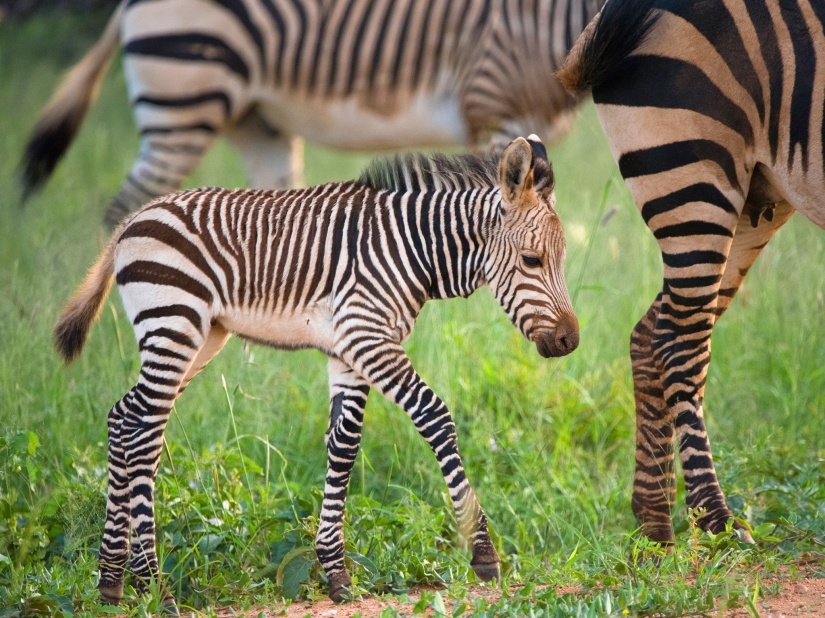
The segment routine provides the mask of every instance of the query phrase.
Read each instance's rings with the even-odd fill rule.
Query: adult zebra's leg
[[[288,135],[271,126],[253,110],[226,133],[227,137],[243,158],[246,172],[251,186],[255,188],[280,190],[301,187],[303,183],[303,166],[304,142],[302,138]]]
[[[745,206],[732,232],[733,240],[718,277],[719,283],[713,286],[717,292],[715,306],[699,308],[692,304],[698,295],[682,295],[682,289],[697,292],[701,300],[701,288],[687,285],[702,279],[702,275],[668,280],[666,267],[665,287],[672,290],[668,296],[672,304],[662,310],[657,321],[657,334],[663,342],[654,353],[661,356],[665,371],[663,380],[668,404],[674,408],[676,432],[679,441],[680,455],[687,491],[687,508],[703,510],[703,514],[697,522],[701,528],[715,533],[723,531],[732,514],[728,508],[716,475],[703,416],[703,403],[707,369],[710,361],[710,329],[729,306],[750,267],[773,235],[792,216],[793,210],[787,203],[781,203],[774,208],[770,221],[752,216],[750,205]],[[670,341],[669,333],[679,334]],[[740,524],[734,523],[735,528],[743,528]],[[751,539],[745,531],[746,541]]]
[[[196,123],[192,125],[181,125],[177,127],[164,125],[143,127],[139,154],[116,196],[111,200],[104,217],[104,224],[112,230],[126,216],[153,198],[178,190],[183,181],[195,167],[215,140],[219,129],[208,123]]]
[[[435,455],[447,485],[455,510],[460,532],[470,543],[473,555],[471,565],[476,575],[484,582],[500,578],[500,560],[489,536],[487,519],[466,476],[458,448],[455,425],[446,406],[418,375],[399,343],[390,339],[382,340],[361,340],[356,345],[340,351],[344,359],[386,397],[404,409],[421,435],[429,444]]]
[[[669,544],[674,540],[671,517],[675,496],[674,454],[673,447],[674,430],[673,415],[664,400],[660,365],[652,353],[651,344],[652,334],[661,308],[661,293],[634,329],[631,336],[630,347],[636,408],[636,467],[632,503],[632,509],[644,534],[653,541]]]
[[[316,553],[329,581],[329,595],[334,602],[344,601],[352,579],[345,565],[345,553],[343,527],[345,513],[347,489],[351,473],[360,445],[364,410],[369,392],[369,386],[358,374],[337,358],[329,357],[328,366],[330,397],[330,409],[329,426],[326,434],[327,456],[327,470],[324,494],[316,540]]]

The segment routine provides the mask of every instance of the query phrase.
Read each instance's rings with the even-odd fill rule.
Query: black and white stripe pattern
[[[587,28],[559,75],[563,83],[578,93],[590,87],[613,154],[644,218],[660,245],[664,264],[664,287],[632,333],[631,347],[637,414],[637,438],[633,509],[646,534],[655,541],[672,542],[671,512],[675,495],[673,440],[677,438],[690,509],[700,509],[699,526],[718,533],[732,517],[718,483],[702,412],[713,325],[728,308],[750,267],[777,230],[798,210],[825,228],[825,171],[823,151],[825,144],[825,2],[818,0],[772,2],[764,0],[609,0],[601,14]]]
[[[401,346],[426,300],[469,295],[480,286],[488,285],[513,322],[545,357],[567,354],[578,346],[578,328],[563,276],[565,246],[562,226],[554,209],[553,176],[542,142],[518,138],[497,158],[408,157],[374,165],[360,180],[286,192],[197,189],[153,200],[121,226],[60,319],[55,335],[58,350],[68,361],[77,356],[114,275],[139,345],[142,366],[137,384],[109,413],[110,484],[106,526],[101,553],[101,591],[108,600],[120,600],[131,532],[132,571],[139,583],[158,576],[153,511],[153,485],[170,408],[191,379],[218,353],[232,333],[268,345],[292,349],[312,347],[329,354],[330,420],[327,434],[328,470],[317,541],[317,555],[329,578],[331,598],[341,601],[351,580],[344,564],[343,519],[347,482],[359,448],[364,407],[370,388],[374,388],[404,409],[435,454],[453,500],[460,528],[472,543],[472,567],[483,580],[499,576],[499,560],[488,534],[485,516],[464,474],[450,411],[416,373]]]
[[[124,0],[99,42],[72,72],[44,111],[24,154],[23,177],[27,194],[44,183],[73,138],[118,42],[122,46],[129,93],[142,139],[139,155],[106,215],[111,224],[150,199],[176,190],[219,135],[226,135],[242,154],[253,187],[277,189],[298,186],[302,156],[300,136],[325,145],[350,150],[371,150],[404,147],[493,143],[502,149],[515,136],[536,132],[548,139],[564,134],[577,99],[565,93],[553,74],[603,0],[345,0],[338,2],[309,0]]]

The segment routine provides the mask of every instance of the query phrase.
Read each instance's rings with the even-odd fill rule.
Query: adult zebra
[[[364,407],[371,386],[402,407],[434,451],[453,501],[460,528],[472,544],[472,568],[485,582],[499,575],[499,558],[490,540],[485,516],[464,474],[450,412],[415,372],[402,347],[425,300],[468,295],[487,284],[507,314],[544,357],[566,355],[578,346],[578,326],[563,277],[565,245],[561,223],[554,209],[553,174],[541,141],[518,138],[497,159],[409,157],[375,165],[358,181],[285,192],[201,189],[169,195],[151,202],[122,224],[61,316],[55,331],[56,347],[67,363],[78,355],[114,278],[139,343],[141,367],[138,383],[109,412],[109,486],[106,525],[100,553],[100,589],[104,599],[116,603],[121,599],[132,525],[131,569],[139,587],[158,575],[152,493],[165,427],[173,403],[192,378],[221,350],[231,333],[279,348],[316,348],[329,355],[330,419],[327,435],[328,469],[315,550],[329,580],[332,599],[343,600],[351,580],[344,562],[343,516],[349,476],[359,448]]]
[[[633,331],[631,345],[637,420],[636,465],[632,507],[645,533],[653,540],[672,543],[671,512],[674,500],[673,443],[675,430],[686,484],[688,508],[705,509],[698,522],[702,528],[718,533],[732,516],[718,483],[703,418],[703,402],[712,327],[730,305],[749,268],[773,235],[797,209],[821,227],[825,227],[823,150],[825,89],[825,1],[779,2],[760,0],[610,0],[576,44],[559,75],[563,83],[578,95],[591,88],[599,117],[620,170],[644,218],[659,243],[665,265],[662,291]]]
[[[243,156],[252,186],[262,188],[296,187],[303,153],[297,135],[331,147],[359,150],[483,143],[490,138],[501,148],[516,136],[535,132],[552,140],[568,126],[577,100],[566,93],[553,74],[588,21],[594,16],[603,0],[397,0],[154,0],[123,0],[98,43],[67,77],[42,114],[26,148],[21,165],[25,196],[42,186],[70,144],[119,43],[122,47],[129,95],[141,136],[140,154],[106,214],[110,225],[151,198],[176,190],[219,135],[226,135]]]

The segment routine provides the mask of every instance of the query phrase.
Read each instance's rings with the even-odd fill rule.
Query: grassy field
[[[775,575],[792,576],[801,557],[816,571],[820,565],[825,509],[825,232],[796,216],[766,249],[715,334],[705,409],[719,473],[733,511],[754,527],[759,544],[745,548],[729,533],[712,538],[691,528],[679,488],[677,552],[659,561],[640,560],[646,544],[636,536],[629,504],[633,470],[634,411],[628,348],[629,333],[662,284],[659,254],[618,175],[591,107],[586,105],[570,138],[550,153],[557,175],[558,208],[568,235],[567,278],[581,326],[581,347],[566,359],[545,360],[515,331],[489,293],[427,305],[406,348],[419,372],[452,409],[467,470],[490,519],[508,586],[523,584],[497,601],[462,600],[473,578],[468,555],[459,545],[441,477],[432,455],[401,411],[374,394],[367,407],[364,440],[351,487],[347,533],[359,593],[403,594],[415,585],[448,586],[438,594],[426,593],[420,605],[448,615],[513,616],[701,615],[730,604],[759,612],[764,597],[777,590]],[[29,129],[63,71],[82,55],[100,31],[101,21],[41,18],[24,24],[0,24],[0,425],[0,616],[91,615],[115,611],[96,604],[95,552],[102,529],[105,481],[106,411],[137,379],[136,345],[116,294],[111,297],[80,361],[64,369],[51,348],[51,330],[60,307],[101,248],[101,214],[132,162],[138,148],[119,64],[115,63],[79,138],[44,192],[20,209],[14,169]],[[319,352],[276,352],[232,341],[179,400],[170,423],[158,489],[159,542],[167,575],[184,608],[273,606],[284,598],[322,598],[327,588],[311,551],[324,474],[327,397],[325,360]],[[370,156],[333,154],[310,146],[306,158],[308,183],[355,177]],[[206,159],[186,185],[244,185],[240,160],[223,142]],[[153,610],[157,599],[129,594],[124,611],[142,616]],[[556,586],[577,586],[578,593],[558,595]]]

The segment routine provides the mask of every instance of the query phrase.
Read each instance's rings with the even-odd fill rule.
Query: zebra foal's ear
[[[534,156],[533,169],[534,188],[538,196],[545,200],[549,200],[554,189],[554,176],[552,166],[548,158],[546,147],[537,135],[531,134],[527,139],[530,145]]]
[[[533,166],[534,154],[530,144],[525,138],[519,137],[509,144],[502,154],[499,165],[499,174],[502,196],[507,203],[514,205],[520,205],[524,198],[533,192]]]

